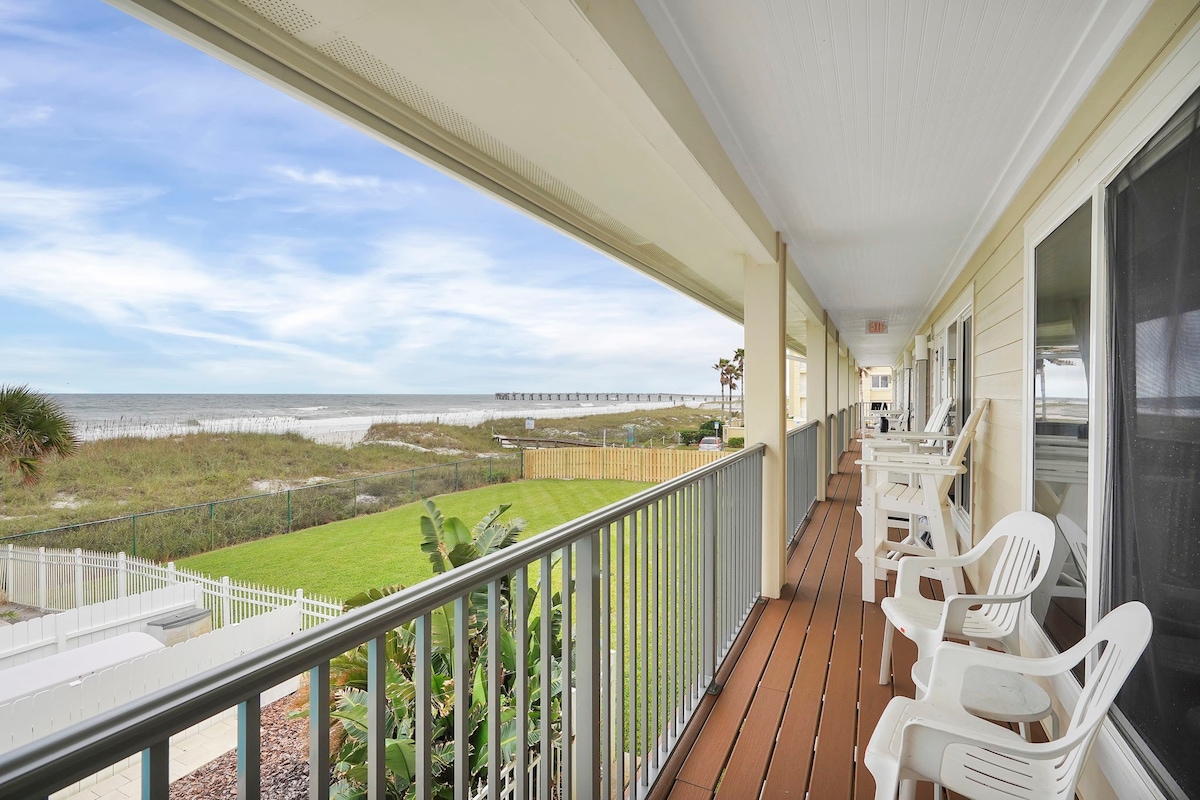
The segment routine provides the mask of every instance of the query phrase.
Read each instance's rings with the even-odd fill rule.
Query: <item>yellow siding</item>
[[[726,453],[715,451],[668,450],[621,448],[557,448],[540,450],[526,450],[523,455],[524,477],[528,479],[609,479],[643,482],[662,482],[721,458]]]
[[[973,536],[977,542],[1002,516],[1023,507],[1023,422],[1026,411],[1024,361],[1031,344],[1025,341],[1024,227],[1032,212],[1101,133],[1107,129],[1185,35],[1197,26],[1199,4],[1194,0],[1158,0],[1150,8],[1003,214],[919,331],[932,334],[932,324],[950,311],[952,303],[974,283],[975,347],[974,397],[992,399],[989,412],[978,433],[979,447],[973,449]],[[1089,800],[1112,797],[1114,791],[1093,764],[1085,772],[1078,793]],[[984,564],[984,569],[969,576],[976,586],[986,585],[991,564]]]

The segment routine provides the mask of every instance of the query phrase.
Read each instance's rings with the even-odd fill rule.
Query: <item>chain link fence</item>
[[[428,497],[519,479],[523,470],[519,454],[455,462],[281,490],[277,492],[218,501],[0,537],[0,541],[30,548],[81,549],[100,552],[122,552],[159,562],[177,559],[224,547],[393,508]]]

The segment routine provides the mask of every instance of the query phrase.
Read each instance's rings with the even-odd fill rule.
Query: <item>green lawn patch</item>
[[[177,564],[218,577],[227,575],[238,580],[344,598],[370,588],[397,583],[412,585],[433,575],[427,556],[421,552],[419,519],[424,510],[419,502],[398,508],[230,547],[181,560]],[[502,520],[520,516],[529,522],[522,539],[535,535],[652,486],[628,481],[587,481],[535,480],[503,484],[442,496],[435,499],[445,516],[457,516],[470,526],[502,502],[513,504]]]

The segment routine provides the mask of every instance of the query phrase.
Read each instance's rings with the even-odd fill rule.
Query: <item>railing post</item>
[[[594,532],[580,540],[576,547],[576,608],[577,612],[576,635],[576,722],[574,726],[576,756],[574,798],[600,798],[601,754],[600,729],[601,725],[600,678],[601,639],[600,596],[600,544],[598,532]]]
[[[330,758],[330,705],[329,701],[330,671],[329,662],[323,661],[309,671],[309,754],[310,774],[308,800],[329,800],[330,792],[330,782],[327,778]]]
[[[715,674],[716,652],[717,641],[716,632],[716,608],[717,602],[715,580],[716,571],[717,505],[717,488],[715,475],[710,474],[704,478],[701,485],[702,501],[702,515],[701,560],[703,601],[702,606],[702,677],[705,682],[710,682]]]
[[[122,598],[126,596],[127,592],[127,571],[126,554],[123,552],[119,552],[117,558],[117,597]]]
[[[48,567],[46,549],[43,547],[39,547],[38,556],[38,608],[46,611],[48,603]]]
[[[238,705],[237,748],[237,792],[238,800],[257,800],[261,793],[261,719],[260,696],[256,693]]]
[[[151,745],[142,752],[141,763],[141,797],[145,800],[167,800],[169,793],[169,739],[164,739]]]
[[[83,575],[83,552],[81,548],[76,548],[74,552],[74,573],[75,595],[75,608],[81,608],[84,604]]]
[[[367,671],[367,726],[368,741],[366,751],[366,761],[368,797],[383,800],[386,795],[387,782],[386,775],[386,739],[389,732],[385,729],[387,704],[386,689],[387,662],[386,634],[368,640]],[[456,642],[456,647],[466,648],[465,642]],[[466,680],[454,686],[468,686]]]

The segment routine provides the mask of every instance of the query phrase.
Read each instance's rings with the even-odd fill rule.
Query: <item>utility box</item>
[[[191,608],[153,619],[147,622],[147,633],[166,646],[171,646],[212,631],[211,611],[205,608]]]

